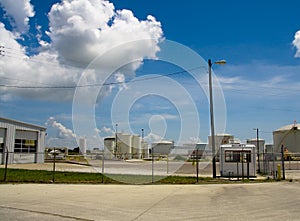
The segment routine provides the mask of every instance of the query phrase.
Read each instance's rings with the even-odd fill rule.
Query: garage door
[[[38,133],[34,131],[30,131],[16,130],[15,139],[20,139],[33,140],[37,140]]]

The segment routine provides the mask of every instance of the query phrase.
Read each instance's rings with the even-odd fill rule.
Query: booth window
[[[4,152],[4,143],[3,142],[1,142],[1,140],[0,140],[0,153],[3,153]],[[1,139],[1,138],[0,138]]]
[[[36,153],[37,148],[36,141],[36,140],[19,139],[15,139],[15,143],[14,152],[17,153]]]
[[[251,151],[242,151],[234,150],[236,151],[228,150],[226,151],[225,152],[225,162],[251,162]]]

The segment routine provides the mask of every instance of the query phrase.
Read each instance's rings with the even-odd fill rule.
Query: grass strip
[[[56,171],[54,175],[54,179],[55,183],[85,184],[151,184],[197,184],[229,183],[233,183],[234,181],[227,179],[215,179],[208,177],[199,177],[198,183],[197,182],[196,177],[188,176],[172,176],[164,177],[160,176],[134,175],[110,174],[102,177],[101,173],[68,172]],[[8,169],[7,172],[6,182],[3,181],[4,175],[4,168],[0,168],[0,183],[53,183],[53,171],[39,170],[13,169]],[[269,182],[273,180],[246,180],[239,180],[239,182]]]

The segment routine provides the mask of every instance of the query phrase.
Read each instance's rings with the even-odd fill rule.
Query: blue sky
[[[209,104],[207,96],[207,60],[225,59],[228,63],[223,66],[213,65],[215,77],[215,108],[217,133],[229,133],[243,141],[257,136],[253,128],[259,128],[261,137],[268,143],[272,142],[272,131],[284,125],[299,121],[300,102],[296,99],[300,96],[300,1],[248,1],[189,1],[165,0],[158,3],[148,0],[141,1],[135,0],[128,1],[116,0],[108,1],[96,0],[58,1],[18,0],[16,4],[9,0],[1,0],[0,45],[3,46],[0,59],[0,116],[47,126],[48,133],[47,138],[48,145],[64,145],[75,146],[74,140],[82,135],[90,139],[90,148],[97,147],[99,138],[112,135],[118,123],[118,131],[140,134],[143,127],[148,142],[165,138],[186,143],[196,141],[206,142],[209,134]],[[177,42],[171,47],[186,47],[200,56],[199,65],[189,61],[183,49],[176,55],[180,63],[189,62],[187,68],[160,60],[164,53],[162,44],[168,45],[168,41]],[[152,38],[151,42],[141,41],[137,44],[127,43]],[[125,64],[114,69],[112,73],[108,71],[117,64]]]

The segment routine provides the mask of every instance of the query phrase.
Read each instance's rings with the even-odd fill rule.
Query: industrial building
[[[295,123],[293,124],[287,125],[280,128],[274,131],[273,132],[273,136],[274,148],[275,152],[281,152],[281,146],[283,146],[288,152],[293,153],[299,153],[300,151],[300,124]]]
[[[7,164],[28,163],[44,163],[45,142],[46,128],[36,125],[5,118],[0,118],[0,164],[4,164],[7,158]]]

